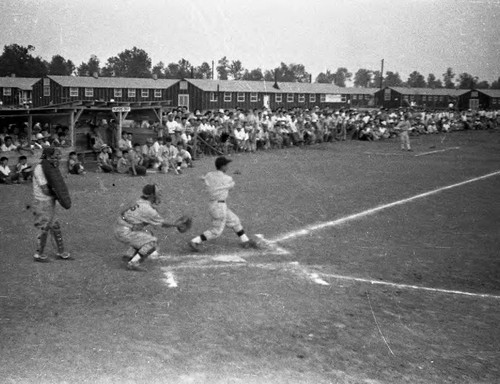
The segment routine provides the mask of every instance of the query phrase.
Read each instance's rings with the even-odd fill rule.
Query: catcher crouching
[[[65,209],[71,208],[71,199],[62,175],[59,168],[59,163],[61,156],[60,150],[56,148],[44,148],[41,158],[41,162],[35,166],[33,178],[33,188],[34,198],[33,211],[35,222],[35,227],[39,229],[39,233],[37,237],[38,245],[34,258],[35,261],[42,262],[48,261],[46,254],[44,254],[46,243],[50,233],[55,241],[57,249],[56,257],[65,261],[71,258],[69,253],[64,250],[64,246],[60,223],[55,217],[56,200]]]
[[[183,216],[172,223],[163,218],[153,206],[161,203],[161,192],[159,188],[156,184],[149,184],[143,187],[142,196],[132,205],[122,211],[115,224],[114,233],[117,240],[129,246],[129,248],[126,258],[128,262],[127,269],[135,271],[145,271],[141,264],[152,254],[156,251],[158,239],[145,229],[149,225],[160,226],[164,228],[175,227],[181,232],[186,232],[192,226],[192,220],[187,216]]]

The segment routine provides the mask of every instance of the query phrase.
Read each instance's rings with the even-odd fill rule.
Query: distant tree
[[[435,75],[431,73],[430,73],[427,78],[427,87],[435,89],[436,88],[443,88],[443,85],[440,79],[436,79]]]
[[[275,77],[275,75],[278,73],[274,70],[265,70],[264,75],[264,80],[267,81],[275,81],[275,79],[278,80]]]
[[[195,78],[204,79],[211,79],[212,77],[212,69],[210,65],[206,62],[203,62],[202,64],[194,69],[194,76]]]
[[[165,77],[171,79],[191,78],[194,73],[194,69],[190,62],[183,58],[176,63],[170,63],[165,70]]]
[[[242,76],[242,80],[259,81],[263,80],[264,78],[264,76],[261,69],[259,68],[257,68],[250,71],[246,70],[245,71]]]
[[[500,77],[495,81],[493,81],[490,88],[493,89],[500,89]]]
[[[443,75],[443,83],[445,88],[449,89],[453,89],[455,88],[455,84],[453,80],[455,76],[455,74],[452,69],[451,67],[448,67],[446,71]]]
[[[226,80],[228,79],[229,67],[229,61],[225,55],[224,57],[219,60],[217,65],[216,70],[218,74],[218,78],[221,80]]]
[[[240,80],[243,74],[244,70],[241,61],[237,60],[233,60],[229,65],[228,70],[229,74],[230,74],[232,79],[235,80]]]
[[[152,71],[152,75],[156,75],[158,79],[159,78],[164,78],[166,77],[165,72],[165,66],[163,62],[161,61],[154,65],[153,67],[151,73]]]
[[[483,81],[478,82],[475,86],[476,89],[489,89],[490,87],[490,85],[488,81],[483,80]]]
[[[346,81],[350,80],[352,77],[352,73],[349,72],[347,68],[343,67],[339,67],[335,73],[334,76],[334,84],[340,87],[345,87],[346,85]]]
[[[310,82],[311,76],[305,69],[305,65],[292,63],[288,65],[282,62],[279,67],[275,69],[273,73],[275,74],[278,82]]]
[[[100,68],[100,62],[96,55],[91,55],[87,63],[83,62],[76,68],[76,72],[77,76],[93,76],[95,72],[99,76],[101,71]]]
[[[458,88],[461,89],[470,89],[475,88],[478,82],[478,77],[475,77],[467,73],[460,73],[458,77]]]
[[[326,83],[331,84],[334,82],[335,78],[335,74],[330,71],[331,70],[326,70],[326,72],[324,73],[322,72],[317,75],[315,82],[318,83]]]
[[[54,55],[51,60],[48,66],[48,75],[56,75],[69,76],[73,74],[75,70],[75,66],[71,60],[67,60],[60,55]]]
[[[376,71],[372,71],[372,78],[369,84],[369,87],[372,88],[380,88],[381,80],[381,72],[378,70],[374,70]]]
[[[5,45],[2,55],[0,55],[0,76],[10,76],[13,74],[19,77],[42,77],[48,74],[48,63],[39,57],[35,57],[30,53],[35,50],[35,46],[29,45],[26,47],[15,44]]]
[[[403,83],[403,82],[398,72],[387,71],[386,74],[383,84],[388,87],[401,87]]]
[[[365,69],[362,68],[358,70],[354,76],[354,85],[357,87],[362,87],[367,88],[369,85],[371,81],[372,77],[372,71]]]
[[[147,52],[134,46],[131,50],[126,50],[118,54],[117,56],[108,58],[106,65],[102,72],[105,76],[128,77],[144,78],[151,76],[151,68],[152,62]]]
[[[424,76],[417,71],[413,71],[409,76],[407,82],[407,86],[413,88],[423,88],[427,86]]]

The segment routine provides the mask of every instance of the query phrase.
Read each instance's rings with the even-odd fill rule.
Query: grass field
[[[66,178],[74,200],[72,210],[58,209],[67,245],[75,261],[32,262],[36,234],[26,205],[31,203],[30,185],[1,186],[0,349],[0,381],[6,383],[448,383],[499,383],[500,319],[500,173],[481,179],[476,178],[500,171],[500,131],[478,131],[411,138],[414,152],[400,152],[398,142],[342,142],[234,156],[228,173],[237,181],[228,204],[240,217],[248,233],[262,235],[279,249],[251,252],[239,248],[236,236],[227,229],[218,240],[206,245],[202,254],[192,255],[185,243],[210,225],[200,176],[213,168],[213,158],[203,158],[182,175],[149,175],[143,178],[92,173]],[[126,249],[114,240],[112,226],[120,209],[137,198],[143,185],[152,181],[162,184],[163,202],[159,210],[172,219],[184,213],[194,216],[194,225],[190,233],[153,229],[160,239],[160,257],[146,261],[147,273],[127,271],[120,257]],[[472,182],[440,190],[468,180]],[[437,193],[415,197],[431,190]]]

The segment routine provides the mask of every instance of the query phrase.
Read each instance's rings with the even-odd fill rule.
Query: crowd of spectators
[[[459,111],[452,109],[436,111],[401,108],[390,110],[384,108],[367,110],[345,109],[331,110],[316,107],[312,109],[244,110],[222,110],[190,113],[184,108],[174,109],[165,116],[162,124],[142,122],[123,131],[121,137],[110,141],[101,137],[98,126],[93,126],[89,135],[89,148],[95,152],[98,172],[143,175],[150,172],[174,173],[178,174],[193,166],[193,159],[203,155],[225,155],[236,152],[252,152],[296,146],[312,145],[324,142],[355,140],[371,141],[386,140],[399,135],[397,125],[405,116],[411,124],[409,135],[422,135],[465,130],[480,130],[500,128],[500,111],[483,110],[477,111]],[[2,129],[0,133],[0,152],[28,150],[32,152],[47,146],[69,146],[68,127],[57,126],[51,130],[37,122],[33,128],[31,143],[23,134],[23,130],[14,125]],[[10,172],[3,156],[0,168],[0,182],[15,182],[29,179],[27,170],[21,175],[16,164],[16,171]],[[83,163],[75,152],[70,152],[67,165],[69,173],[82,175],[86,173]],[[142,141],[134,140],[134,133],[139,126],[149,133]]]

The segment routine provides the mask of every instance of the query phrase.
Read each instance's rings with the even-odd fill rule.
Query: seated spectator
[[[33,170],[31,166],[27,163],[27,157],[23,155],[19,157],[18,162],[16,165],[16,173],[18,174],[19,180],[25,180],[23,181],[31,180],[32,178]]]
[[[240,151],[244,151],[247,148],[248,134],[243,128],[240,123],[237,123],[236,128],[233,132],[233,135],[235,139],[236,143],[236,150]]]
[[[177,166],[177,157],[179,152],[177,148],[172,143],[172,137],[164,137],[164,143],[160,149],[160,153],[161,163],[160,168],[163,173],[167,173],[170,169],[178,171],[181,168]]]
[[[146,168],[150,168],[157,169],[160,165],[161,161],[160,160],[160,146],[157,141],[153,140],[154,139],[150,137],[146,139],[146,144],[142,146],[143,164]]]
[[[133,149],[130,141],[129,140],[128,132],[124,131],[122,132],[122,136],[118,142],[118,149],[122,151]]]
[[[193,167],[192,157],[183,144],[179,144],[181,145],[178,145],[177,164],[178,167],[181,168]]]
[[[0,150],[3,152],[13,151],[17,150],[17,147],[13,142],[12,138],[9,136],[5,136],[4,143],[1,145]]]
[[[100,134],[97,127],[93,127],[90,134],[90,145],[93,151],[97,153],[102,152],[103,145],[105,145],[105,143]]]
[[[114,164],[117,173],[124,174],[126,173],[130,170],[131,166],[128,160],[128,150],[117,150],[115,155]]]
[[[100,152],[97,157],[98,171],[103,171],[101,172],[109,173],[114,171],[109,154],[111,153],[111,149],[108,145],[104,144],[102,144],[100,150]]]
[[[7,157],[1,157],[0,160],[0,183],[10,184],[15,183],[19,183],[19,174],[12,172],[11,171],[9,166],[8,165],[8,161],[9,161]]]
[[[68,162],[68,170],[70,174],[83,175],[85,174],[85,170],[76,153],[75,151],[69,153]]]
[[[130,165],[130,173],[135,176],[139,176],[146,175],[147,171],[146,167],[143,164],[143,158],[141,149],[141,145],[136,142],[133,146],[133,150],[129,151],[127,159]]]
[[[41,149],[45,148],[50,147],[50,142],[47,141],[43,135],[44,134],[39,133],[37,134],[36,134],[33,145],[32,144],[32,149]]]

